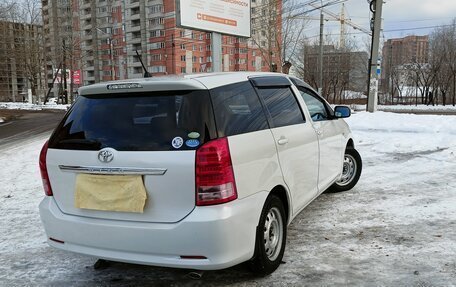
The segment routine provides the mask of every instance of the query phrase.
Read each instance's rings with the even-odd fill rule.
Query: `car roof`
[[[95,84],[79,88],[79,95],[101,94],[124,93],[127,91],[142,92],[152,91],[177,90],[203,90],[210,89],[234,83],[245,81],[253,77],[283,76],[287,78],[286,74],[267,72],[222,72],[220,73],[208,73],[198,74],[180,75],[162,76],[147,78],[137,78],[133,79],[112,81]]]

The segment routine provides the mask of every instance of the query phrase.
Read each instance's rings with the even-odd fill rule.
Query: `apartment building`
[[[323,86],[322,88],[324,97],[334,93],[334,87],[340,88],[344,90],[350,90],[358,92],[364,92],[367,90],[368,60],[368,53],[364,51],[349,51],[337,48],[333,45],[324,45],[323,50]],[[305,58],[304,60],[305,66],[301,74],[304,80],[316,88],[318,88],[319,76],[318,64],[319,62],[319,46],[305,46]]]
[[[404,67],[408,65],[428,63],[429,43],[429,39],[428,35],[422,36],[416,36],[412,35],[401,38],[390,39],[385,42],[382,49],[382,61],[381,65],[382,69],[380,80],[382,89],[385,91],[389,91],[391,87],[391,81],[392,69],[399,67]]]
[[[176,9],[175,0],[42,0],[48,64],[48,82],[52,82],[54,71],[64,63],[68,70],[80,72],[81,77],[80,84],[85,85],[111,80],[143,77],[144,72],[141,64],[141,60],[153,76],[171,74],[186,74],[212,71],[212,56],[211,33],[176,27]],[[279,48],[276,43],[280,40],[281,22],[280,14],[281,8],[281,0],[252,0],[251,4],[252,16],[252,38],[243,38],[225,35],[222,38],[222,71],[269,71],[281,66]],[[270,18],[265,24],[265,16]]]
[[[30,89],[33,95],[41,94],[44,89],[44,74],[42,70],[43,64],[42,52],[41,48],[42,42],[42,33],[41,26],[29,24],[6,21],[0,21],[0,39],[3,39],[0,43],[0,101],[21,101],[28,100],[28,92]]]

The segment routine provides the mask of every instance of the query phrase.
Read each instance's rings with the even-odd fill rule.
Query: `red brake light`
[[[222,138],[208,142],[200,147],[196,152],[196,206],[212,205],[224,203],[237,199],[237,193],[229,148],[227,138]]]
[[[39,162],[40,171],[44,189],[45,193],[48,197],[53,195],[49,179],[46,162],[46,159],[48,147],[48,141],[46,141],[46,142],[43,146],[40,153]]]

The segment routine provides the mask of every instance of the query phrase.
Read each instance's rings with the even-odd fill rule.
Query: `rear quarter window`
[[[149,151],[188,150],[195,149],[202,144],[216,137],[215,125],[208,91],[165,91],[161,92],[79,96],[72,108],[57,128],[50,140],[49,147],[60,149],[93,150],[110,147],[120,151]]]
[[[218,134],[220,137],[229,136],[262,130],[269,128],[266,117],[258,97],[254,90],[254,89],[249,81],[232,84],[210,90]]]
[[[271,116],[274,127],[279,127],[291,125],[300,124],[305,122],[305,120],[300,107],[293,93],[289,87],[273,87],[269,88],[257,88],[258,93],[264,102]]]

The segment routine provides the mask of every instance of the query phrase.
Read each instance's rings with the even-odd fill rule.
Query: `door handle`
[[[288,139],[282,136],[282,137],[277,140],[279,141],[277,141],[279,145],[284,145],[288,143]]]

